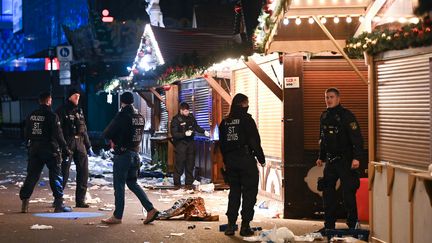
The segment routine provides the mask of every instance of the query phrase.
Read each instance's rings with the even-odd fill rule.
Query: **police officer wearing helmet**
[[[257,166],[257,160],[263,166],[265,166],[265,157],[261,145],[260,136],[256,124],[251,115],[247,113],[249,101],[247,96],[239,93],[234,96],[228,116],[220,123],[219,134],[220,143],[225,169],[225,179],[228,183],[230,187],[228,207],[226,214],[228,218],[228,224],[224,235],[234,235],[236,223],[240,206],[242,203],[242,208],[241,212],[242,218],[240,233],[241,236],[248,236],[253,234],[249,224],[253,220],[254,212],[254,208],[258,191],[259,174]]]
[[[73,88],[68,91],[66,103],[58,108],[56,111],[59,117],[63,133],[68,145],[72,152],[71,156],[64,156],[62,164],[63,188],[65,188],[69,177],[69,174],[72,158],[76,166],[76,207],[87,208],[90,206],[85,201],[85,197],[87,189],[87,183],[89,174],[88,167],[88,159],[87,152],[91,147],[90,141],[87,132],[86,123],[82,109],[78,107],[80,96],[80,92],[76,89]]]
[[[325,215],[325,221],[323,230],[335,228],[337,204],[336,197],[336,182],[340,178],[343,195],[344,203],[347,213],[347,224],[349,228],[355,228],[358,221],[356,199],[356,192],[360,185],[358,170],[360,163],[359,161],[363,150],[363,141],[359,125],[353,113],[340,104],[340,91],[336,88],[328,88],[325,92],[325,101],[328,109],[321,114],[320,123],[320,150],[319,157],[315,164],[322,166],[325,161],[324,176],[319,182],[318,189],[323,191],[323,200]]]
[[[141,163],[139,155],[139,151],[144,129],[145,122],[144,117],[133,107],[134,98],[132,92],[125,92],[120,96],[121,110],[103,132],[103,136],[114,144],[114,151],[115,155],[113,159],[114,164],[113,168],[114,180],[115,210],[111,218],[103,219],[102,222],[108,224],[120,224],[123,216],[125,196],[125,184],[127,184],[128,188],[137,196],[143,206],[147,211],[147,217],[144,221],[145,225],[155,220],[158,215],[158,210],[156,210],[141,187],[137,183],[137,179]]]
[[[66,154],[70,153],[62,133],[58,116],[51,110],[52,98],[49,92],[40,93],[39,100],[40,108],[32,112],[28,117],[26,121],[25,132],[25,137],[30,143],[29,147],[28,160],[27,175],[19,194],[22,204],[21,212],[24,213],[28,212],[29,200],[33,192],[35,186],[38,181],[44,165],[48,166],[49,172],[49,180],[54,199],[55,212],[69,212],[73,210],[63,204],[63,197],[62,178],[60,173],[61,153],[61,149]]]
[[[206,134],[204,135],[209,137],[209,133],[199,126],[194,116],[190,113],[190,109],[189,104],[185,102],[181,102],[179,109],[179,114],[173,117],[171,124],[171,134],[173,138],[175,147],[175,165],[173,177],[175,187],[181,185],[181,176],[185,170],[185,186],[191,186],[194,180],[193,173],[194,168],[195,164],[195,147],[194,138],[195,132],[202,133]]]

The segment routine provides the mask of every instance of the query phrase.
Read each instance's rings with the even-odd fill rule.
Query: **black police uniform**
[[[72,152],[71,156],[63,158],[62,166],[63,184],[64,189],[68,180],[71,163],[71,159],[73,159],[76,166],[76,204],[85,204],[85,197],[87,189],[87,183],[89,174],[88,167],[88,160],[87,151],[91,146],[89,138],[87,133],[87,129],[82,109],[79,108],[68,100],[65,104],[57,109],[56,113],[58,114],[65,139],[69,147]]]
[[[265,164],[265,157],[261,145],[260,137],[254,120],[247,112],[247,107],[239,111],[234,113],[232,117],[223,119],[219,128],[219,133],[220,145],[226,171],[225,179],[228,183],[230,187],[228,207],[226,214],[227,215],[229,224],[233,224],[237,219],[242,197],[242,208],[241,212],[242,218],[242,225],[249,226],[249,222],[253,220],[254,212],[254,208],[258,191],[259,175],[255,156],[261,164]]]
[[[182,184],[180,180],[183,173],[185,170],[185,185],[192,185],[193,181],[194,181],[193,172],[195,164],[195,148],[194,137],[195,131],[199,133],[203,133],[206,131],[198,125],[195,118],[191,113],[187,116],[179,114],[175,115],[171,122],[171,134],[173,138],[174,142],[175,150],[175,167],[173,177],[174,185],[178,186]],[[193,131],[192,136],[186,136],[185,132],[189,130]]]
[[[25,134],[26,139],[30,140],[28,165],[27,170],[27,176],[20,191],[20,196],[21,200],[29,199],[33,192],[35,186],[38,181],[44,165],[48,166],[49,172],[49,180],[55,201],[56,207],[61,206],[63,199],[62,177],[60,172],[61,154],[61,148],[64,151],[68,151],[67,146],[62,133],[58,116],[46,105],[41,105],[39,109],[31,113],[26,121]]]
[[[323,190],[323,200],[325,215],[325,228],[330,229],[335,228],[337,204],[337,199],[335,186],[338,179],[340,179],[347,216],[347,223],[350,228],[354,228],[358,220],[356,200],[356,192],[359,187],[359,174],[357,169],[351,169],[352,161],[354,159],[360,160],[363,148],[363,141],[359,125],[353,113],[341,105],[323,111],[320,120],[320,148],[319,159],[326,162],[324,170],[324,176],[320,182],[319,189]]]
[[[108,139],[112,140],[115,145],[114,153],[121,154],[128,150],[135,152],[139,152],[140,145],[144,131],[144,127],[145,123],[144,117],[131,105],[127,105],[121,109],[121,110],[103,132],[103,136]]]

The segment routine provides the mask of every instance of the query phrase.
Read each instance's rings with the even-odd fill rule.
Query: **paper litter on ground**
[[[182,236],[186,233],[170,233],[171,236]]]
[[[29,228],[32,230],[48,230],[53,229],[53,226],[47,225],[42,225],[36,224],[34,225],[33,225]]]

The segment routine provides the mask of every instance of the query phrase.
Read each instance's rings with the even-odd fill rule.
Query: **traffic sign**
[[[72,50],[72,46],[58,46],[57,49],[57,57],[59,61],[72,61],[73,59]]]

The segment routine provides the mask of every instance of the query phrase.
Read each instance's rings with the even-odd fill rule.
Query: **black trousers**
[[[69,143],[69,148],[72,152],[72,155],[67,158],[64,158],[62,164],[61,168],[63,179],[63,188],[65,188],[69,177],[71,163],[72,158],[76,166],[76,188],[75,199],[77,203],[81,203],[85,202],[85,197],[87,189],[87,184],[89,175],[88,164],[88,160],[87,151],[84,144],[84,139],[81,135],[77,138],[73,138]]]
[[[229,222],[236,222],[239,213],[240,205],[242,205],[241,214],[243,222],[249,222],[253,220],[254,214],[254,205],[255,205],[258,192],[259,174],[255,158],[247,154],[233,152],[223,157],[226,169],[226,178],[230,187],[228,207],[226,214],[228,218]]]
[[[356,192],[360,184],[359,175],[357,170],[352,170],[351,168],[352,158],[342,158],[326,164],[324,170],[324,181],[323,200],[325,216],[325,227],[331,229],[335,228],[337,204],[336,185],[337,180],[340,179],[343,197],[344,204],[347,214],[347,224],[349,228],[354,228],[358,220],[356,198]]]
[[[195,165],[195,144],[193,140],[190,141],[178,141],[175,146],[175,159],[174,172],[173,177],[174,185],[181,185],[181,177],[184,171],[185,175],[185,185],[192,185],[194,178],[193,173]]]
[[[60,174],[60,166],[61,160],[60,155],[51,151],[45,151],[40,149],[40,147],[34,147],[29,149],[29,156],[27,168],[27,175],[19,194],[21,200],[30,198],[37,183],[39,178],[45,164],[49,170],[49,183],[55,199],[62,199],[63,197],[62,178]]]

